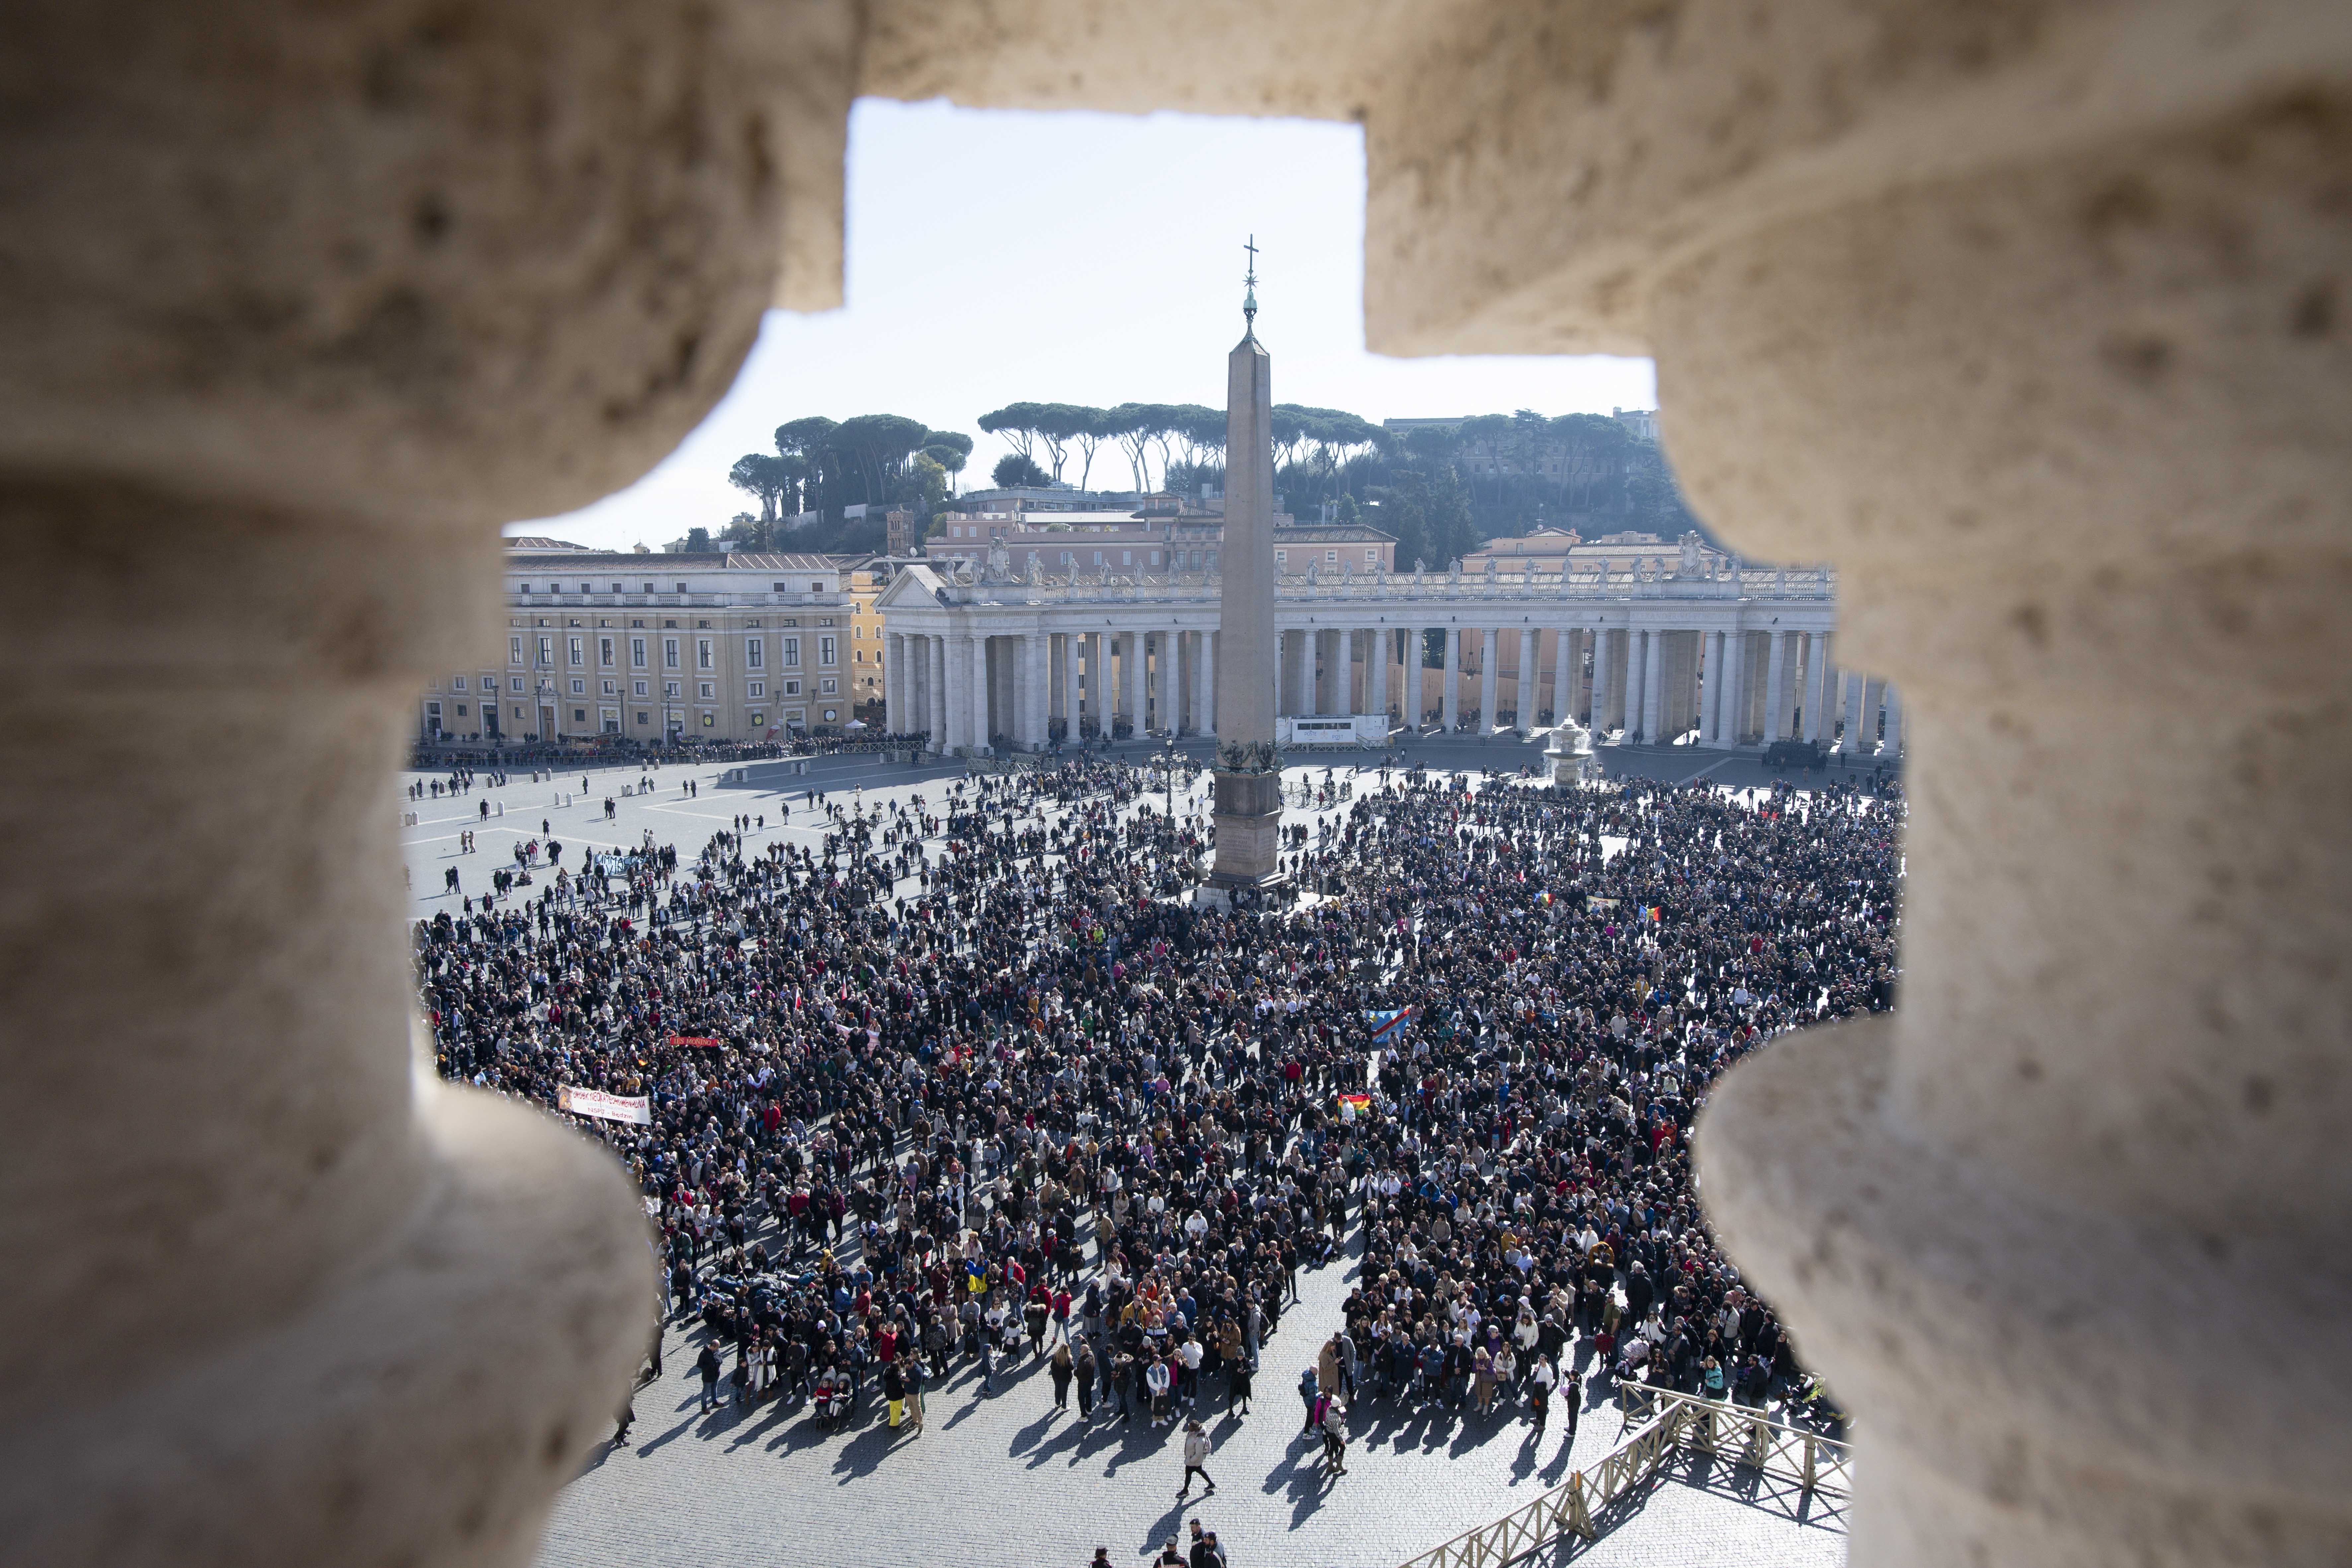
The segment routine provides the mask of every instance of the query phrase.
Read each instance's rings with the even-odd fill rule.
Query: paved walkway
[[[1265,1352],[1249,1417],[1228,1414],[1221,1389],[1209,1393],[1216,1496],[1178,1504],[1181,1427],[1124,1426],[1056,1412],[1043,1363],[1024,1363],[987,1396],[974,1369],[929,1392],[927,1432],[894,1438],[876,1398],[845,1428],[820,1428],[802,1404],[700,1415],[693,1336],[674,1331],[666,1341],[666,1377],[640,1391],[631,1447],[594,1453],[585,1472],[562,1497],[540,1561],[544,1568],[692,1563],[697,1568],[767,1568],[789,1561],[861,1568],[930,1568],[965,1562],[1083,1568],[1101,1545],[1121,1567],[1140,1563],[1194,1516],[1219,1533],[1235,1567],[1386,1568],[1532,1499],[1607,1452],[1620,1434],[1613,1403],[1587,1409],[1571,1452],[1558,1409],[1540,1446],[1520,1415],[1404,1415],[1397,1405],[1374,1406],[1352,1433],[1347,1476],[1322,1478],[1319,1443],[1300,1438],[1296,1380],[1338,1318],[1355,1265],[1301,1273],[1301,1299]],[[1700,1486],[1662,1483],[1642,1507],[1604,1521],[1601,1538],[1549,1560],[1645,1565],[1832,1565],[1844,1561],[1843,1521],[1815,1510],[1799,1524],[1796,1499],[1750,1489],[1732,1472]]]

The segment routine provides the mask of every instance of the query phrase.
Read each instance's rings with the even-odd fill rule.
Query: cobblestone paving
[[[1265,1352],[1249,1416],[1231,1415],[1221,1387],[1208,1391],[1217,1494],[1178,1504],[1181,1427],[1126,1426],[1055,1411],[1044,1365],[1025,1361],[986,1395],[973,1369],[929,1392],[926,1432],[892,1436],[880,1401],[869,1398],[846,1428],[820,1428],[803,1404],[700,1415],[693,1336],[674,1330],[666,1340],[666,1376],[639,1393],[630,1447],[598,1453],[560,1501],[540,1560],[542,1568],[616,1568],[623,1563],[743,1568],[802,1562],[853,1568],[911,1568],[973,1562],[1085,1567],[1098,1544],[1119,1564],[1139,1564],[1196,1516],[1218,1532],[1235,1567],[1386,1568],[1531,1500],[1606,1453],[1620,1435],[1617,1410],[1607,1401],[1586,1410],[1571,1453],[1559,1409],[1540,1447],[1522,1417],[1414,1415],[1378,1406],[1352,1430],[1347,1476],[1322,1479],[1319,1444],[1300,1438],[1297,1378],[1334,1323],[1354,1267],[1301,1273],[1301,1298]],[[1702,1486],[1664,1482],[1641,1506],[1603,1521],[1600,1539],[1549,1560],[1646,1565],[1831,1565],[1844,1561],[1843,1519],[1816,1506],[1801,1524],[1793,1498],[1740,1493],[1736,1475]]]
[[[1606,1399],[1585,1412],[1571,1452],[1559,1407],[1539,1447],[1522,1415],[1406,1415],[1391,1405],[1358,1411],[1345,1477],[1322,1479],[1319,1444],[1300,1438],[1297,1377],[1337,1322],[1353,1262],[1300,1274],[1301,1299],[1265,1352],[1250,1416],[1230,1415],[1222,1385],[1208,1390],[1215,1497],[1177,1503],[1181,1427],[1130,1426],[1055,1412],[1045,1367],[1024,1362],[983,1395],[976,1369],[960,1368],[946,1386],[929,1389],[927,1431],[892,1436],[874,1387],[847,1427],[819,1427],[803,1402],[698,1415],[698,1336],[675,1328],[666,1337],[666,1376],[639,1392],[630,1447],[600,1449],[559,1501],[540,1560],[542,1568],[761,1568],[803,1563],[842,1568],[922,1568],[970,1562],[1084,1567],[1100,1544],[1118,1565],[1140,1564],[1195,1516],[1218,1532],[1234,1567],[1386,1568],[1510,1510],[1595,1463],[1620,1437],[1619,1414]],[[915,770],[839,757],[788,782],[795,822],[779,830],[773,812],[781,777],[751,789],[722,785],[716,766],[662,768],[653,795],[617,801],[615,820],[603,819],[602,799],[637,781],[636,770],[575,772],[459,798],[404,803],[421,821],[401,834],[420,917],[457,902],[441,890],[443,867],[459,866],[465,892],[478,895],[514,842],[548,826],[570,846],[635,844],[646,828],[689,858],[738,812],[770,814],[748,851],[778,836],[814,848],[823,831],[800,800],[803,790],[864,787],[867,804],[922,791],[936,809],[955,770]],[[1601,1520],[1601,1536],[1545,1559],[1607,1565],[1832,1565],[1845,1559],[1843,1517],[1728,1472],[1657,1485],[1643,1504]],[[475,828],[481,851],[457,855],[460,829]],[[505,816],[480,819],[480,799],[505,803]],[[1320,763],[1289,775],[1321,777]]]

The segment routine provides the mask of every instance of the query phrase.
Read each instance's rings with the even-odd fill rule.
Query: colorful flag
[[[1367,1012],[1366,1016],[1371,1025],[1371,1038],[1377,1044],[1390,1043],[1401,1037],[1404,1026],[1413,1016],[1414,1008],[1407,1007],[1394,1010]]]

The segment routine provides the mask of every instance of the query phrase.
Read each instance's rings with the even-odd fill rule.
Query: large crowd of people
[[[1046,1363],[1055,1403],[1085,1420],[1184,1430],[1187,1487],[1208,1456],[1193,1419],[1250,1409],[1262,1346],[1299,1300],[1301,1270],[1360,1268],[1297,1383],[1303,1436],[1322,1437],[1328,1474],[1345,1473],[1349,1428],[1400,1405],[1488,1423],[1563,1408],[1570,1435],[1590,1379],[1642,1378],[1717,1398],[1793,1403],[1807,1385],[1772,1315],[1713,1245],[1693,1196],[1685,1138],[1694,1113],[1724,1068],[1781,1029],[1891,1004],[1900,872],[1899,797],[1643,785],[1564,786],[1386,771],[1307,788],[1327,810],[1285,840],[1294,898],[1263,914],[1197,907],[1188,893],[1207,845],[1192,782],[1085,757],[1034,772],[929,785],[903,800],[770,796],[698,849],[593,842],[521,897],[463,901],[415,928],[420,988],[445,1075],[554,1106],[567,1088],[645,1102],[646,1124],[588,1119],[640,1184],[673,1321],[698,1326],[704,1406],[779,1400],[836,1422],[878,1400],[908,1436],[925,1431],[925,1394],[968,1375],[986,1397],[1009,1357]],[[767,835],[772,819],[810,828],[798,846]]]

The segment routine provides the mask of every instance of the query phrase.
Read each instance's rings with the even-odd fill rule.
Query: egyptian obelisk
[[[1210,885],[1227,890],[1262,887],[1278,879],[1280,800],[1273,692],[1276,652],[1273,467],[1269,356],[1255,336],[1255,237],[1244,299],[1245,334],[1229,356],[1224,522],[1221,555],[1221,637],[1215,663],[1216,726],[1219,739],[1214,783],[1215,849]]]

